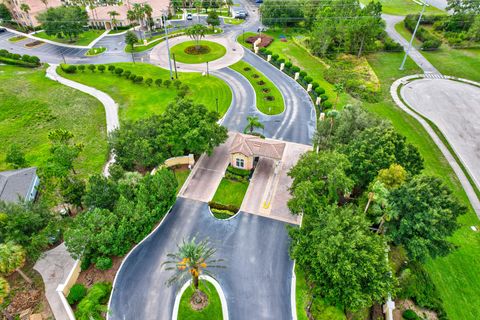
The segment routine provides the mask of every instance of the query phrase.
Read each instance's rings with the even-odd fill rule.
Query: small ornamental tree
[[[164,83],[165,87],[169,88],[171,84],[171,81],[170,80],[166,80],[162,83]]]
[[[133,74],[130,74],[129,78],[127,79],[130,79],[133,83],[134,79],[135,81],[136,75],[132,73]]]
[[[90,64],[88,67],[88,69],[92,71],[93,72],[95,72],[96,66],[94,64]]]
[[[131,73],[131,71],[127,70],[125,71],[124,71],[123,75],[124,75],[126,79],[128,79]]]
[[[12,165],[15,169],[21,168],[26,166],[27,164],[24,153],[17,144],[12,144],[9,149],[7,153],[6,160],[7,163]]]
[[[78,67],[78,71],[79,70],[82,72],[86,71],[85,70],[85,65],[79,65]]]
[[[175,80],[173,83],[173,84],[176,89],[180,89],[179,88],[182,83],[180,80]]]
[[[8,275],[16,271],[22,276],[27,283],[31,284],[32,280],[26,275],[22,272],[20,268],[24,267],[26,260],[26,253],[22,246],[16,244],[12,242],[8,242],[0,244],[0,273]]]
[[[143,82],[143,76],[136,76],[134,80],[135,83],[139,83]]]
[[[103,73],[105,71],[106,67],[103,65],[99,65],[98,68],[99,71]]]
[[[147,78],[145,81],[145,83],[149,86],[151,86],[153,81],[151,78]]]
[[[155,83],[159,88],[162,84],[162,79],[156,79],[155,82]]]
[[[108,71],[111,71],[109,72],[113,73],[115,69],[115,66],[113,65],[109,65],[108,67]]]
[[[115,70],[115,74],[119,76],[121,76],[124,71],[122,68],[116,68]]]

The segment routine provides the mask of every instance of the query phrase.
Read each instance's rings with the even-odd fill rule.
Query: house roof
[[[23,199],[28,198],[37,177],[35,167],[16,170],[6,171],[0,172],[0,201],[11,202],[18,202],[20,197]]]
[[[237,133],[233,141],[230,149],[230,153],[240,153],[246,156],[254,156],[265,157],[277,160],[282,160],[283,154],[286,144],[282,142],[271,140],[263,139],[256,136]]]
[[[152,8],[152,19],[158,19],[163,15],[168,13],[168,11],[170,4],[170,0],[130,0],[117,5],[97,6],[94,11],[88,10],[91,21],[109,21],[111,20],[109,12],[116,11],[119,15],[114,18],[119,21],[123,21],[127,20],[127,11],[133,8],[133,4],[149,4]]]

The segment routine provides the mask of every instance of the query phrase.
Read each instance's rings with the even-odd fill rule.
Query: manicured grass
[[[193,310],[190,305],[190,299],[194,292],[194,289],[190,285],[182,295],[180,302],[178,316],[178,320],[222,320],[223,318],[221,303],[219,295],[214,286],[210,282],[204,281],[200,281],[199,289],[206,293],[209,299],[209,304],[203,309],[199,311]]]
[[[225,18],[224,21],[225,24],[229,24],[236,25],[242,24],[245,20],[244,19],[230,18]]]
[[[480,69],[479,65],[480,57],[480,49],[455,49],[450,47],[447,43],[443,43],[441,47],[437,50],[431,51],[420,51],[423,56],[443,74],[467,79],[475,81],[480,81]],[[403,21],[395,25],[395,28],[405,39],[410,40],[412,33],[404,27]],[[420,48],[422,42],[415,38],[413,43],[415,47]]]
[[[88,56],[95,56],[100,54],[106,51],[106,48],[104,47],[95,47],[97,48],[93,48],[89,49],[85,55]]]
[[[106,31],[104,30],[99,30],[91,29],[89,30],[84,32],[78,35],[78,37],[72,41],[71,42],[69,38],[58,38],[55,36],[51,36],[47,35],[44,31],[37,33],[34,34],[34,36],[40,38],[49,40],[61,43],[76,45],[83,46],[89,45],[90,43],[101,35]]]
[[[133,51],[134,52],[141,52],[146,51],[154,47],[165,40],[165,36],[162,32],[162,34],[157,35],[146,39],[148,43],[147,45],[144,45],[142,40],[140,38],[138,44],[134,46]],[[174,36],[178,36],[185,31],[181,30],[175,30],[177,31],[169,32],[169,38]],[[127,45],[126,45],[124,50],[128,53],[132,53],[132,49],[131,46]]]
[[[225,55],[226,51],[225,47],[217,43],[210,41],[202,40],[197,43],[194,41],[186,41],[176,45],[171,48],[171,52],[175,57],[176,61],[185,63],[194,64],[213,61],[218,59]],[[208,53],[200,54],[190,54],[185,50],[198,45],[207,48],[210,50]]]
[[[480,259],[478,255],[480,251],[480,242],[477,234],[470,230],[470,225],[479,225],[479,221],[470,205],[462,186],[450,166],[432,140],[420,124],[416,120],[399,109],[392,101],[387,90],[395,79],[406,75],[420,72],[419,68],[414,65],[409,58],[405,72],[399,71],[398,67],[403,57],[402,53],[381,53],[369,56],[369,61],[382,83],[384,98],[381,103],[373,104],[366,104],[366,108],[381,117],[389,119],[400,133],[406,136],[409,141],[416,145],[425,161],[425,173],[442,178],[455,194],[469,209],[467,213],[458,219],[461,227],[452,237],[451,241],[458,246],[457,250],[445,257],[428,260],[425,264],[426,268],[437,288],[448,316],[451,320],[473,320],[478,318],[478,308],[471,301],[471,297],[480,296],[480,276],[477,272],[480,268]]]
[[[66,74],[59,67],[58,71],[61,75],[72,80],[94,87],[109,94],[119,105],[120,110],[119,113],[121,121],[134,120],[147,117],[153,114],[159,114],[163,112],[170,103],[175,101],[177,92],[173,85],[168,88],[164,86],[158,87],[154,84],[150,87],[145,84],[134,84],[131,80],[127,80],[124,76],[121,77],[111,74],[108,70],[103,73],[97,71],[93,73],[86,69],[84,73],[78,71],[74,74]],[[190,89],[190,93],[186,96],[196,103],[203,104],[209,109],[216,111],[216,103],[215,98],[218,97],[218,111],[222,116],[231,104],[232,96],[230,88],[221,80],[213,76],[205,77],[198,73],[178,73],[179,80],[188,85]],[[164,80],[169,79],[169,71],[149,64],[137,63],[118,63],[114,65],[132,72],[137,75],[142,75],[144,79],[149,78],[156,79],[160,78]]]
[[[61,128],[69,130],[75,135],[74,141],[83,143],[85,147],[76,166],[81,176],[87,176],[94,173],[100,173],[107,158],[106,128],[104,108],[99,101],[89,95],[62,85],[45,77],[45,69],[30,69],[11,66],[0,66],[0,83],[9,84],[0,86],[0,149],[0,170],[10,169],[5,162],[5,156],[12,144],[18,144],[26,154],[26,158],[30,166],[41,166],[45,164],[49,156],[50,143],[48,139],[48,133],[55,129]]]
[[[257,33],[253,32],[245,32],[238,36],[237,38],[237,42],[238,42],[245,47],[249,49],[252,49],[253,47],[253,45],[249,43],[248,44],[245,40],[252,36],[254,36],[258,35]]]
[[[382,5],[382,12],[386,14],[396,15],[419,14],[422,9],[422,6],[418,4],[411,0],[378,0]],[[433,6],[426,7],[425,13],[430,14],[440,14],[445,12]],[[367,5],[371,0],[360,0],[361,4]]]
[[[248,187],[248,182],[240,182],[227,179],[223,178],[220,183],[219,187],[217,189],[212,201],[225,205],[232,205],[240,208],[244,197]]]
[[[255,90],[256,98],[256,106],[262,113],[270,115],[280,114],[285,110],[285,106],[282,94],[271,80],[269,79],[262,73],[249,64],[243,61],[239,61],[229,67],[240,73],[247,78]],[[267,97],[274,97],[272,101],[267,100]],[[264,92],[265,89],[269,89],[269,92]],[[258,78],[254,78],[254,75],[258,75]],[[263,81],[264,84],[259,83]]]
[[[122,33],[127,31],[129,30],[123,30],[125,29],[120,30],[116,30],[112,29],[109,31],[109,34],[117,34]]]
[[[16,42],[21,41],[27,38],[26,36],[16,36],[9,38],[8,41],[12,42]]]
[[[185,182],[187,178],[190,173],[190,170],[186,169],[175,169],[174,172],[178,185],[177,190],[177,195],[180,190]]]

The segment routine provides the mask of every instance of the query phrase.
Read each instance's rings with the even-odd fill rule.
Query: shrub
[[[244,67],[243,70],[248,72],[249,71],[252,69],[249,67]]]
[[[265,81],[261,80],[256,83],[261,86],[262,86],[266,84]]]
[[[132,75],[131,73],[128,79],[129,79],[133,81],[135,80],[136,76],[136,75],[132,73]]]
[[[275,61],[279,58],[279,55],[277,54],[273,54],[271,57],[272,60]]]
[[[295,72],[300,72],[300,68],[297,66],[292,66],[291,70],[293,71],[291,72],[297,73]]]
[[[408,309],[403,312],[402,317],[407,320],[415,320],[420,319],[415,312],[416,311],[410,310],[412,309]]]
[[[100,257],[96,259],[95,267],[99,270],[107,270],[111,268],[113,264],[111,258],[107,257]]]
[[[67,300],[70,305],[73,305],[77,303],[85,297],[87,293],[87,290],[85,286],[81,284],[75,284],[71,288],[67,297]]]
[[[180,89],[179,88],[182,82],[179,80],[175,80],[173,83],[173,84],[176,89]]]
[[[324,94],[325,93],[325,89],[321,87],[318,87],[314,89],[317,95],[319,95],[319,96]]]
[[[384,50],[387,51],[403,51],[403,47],[400,44],[388,37],[387,37],[384,42]]]
[[[211,209],[226,210],[235,213],[239,211],[239,208],[233,205],[223,205],[223,204],[212,201],[211,201],[208,203]]]
[[[113,65],[109,65],[108,68],[108,72],[109,70],[112,74],[115,70],[115,66]]]
[[[308,74],[304,71],[300,71],[300,74],[299,74],[301,78],[305,78],[307,75]]]
[[[127,70],[125,71],[124,71],[123,75],[128,79],[131,73],[131,71]]]
[[[83,73],[85,69],[85,65],[79,65],[78,68],[78,70],[82,71]]]
[[[115,74],[119,76],[121,76],[124,71],[123,68],[116,68],[115,70]]]
[[[38,64],[36,65],[40,65],[40,58],[36,56],[31,56],[30,58],[30,62],[33,63]]]
[[[312,82],[312,90],[317,90],[315,89],[319,87],[319,84],[316,82]]]
[[[75,314],[76,320],[82,320],[101,319],[101,314],[102,310],[101,306],[107,303],[111,289],[111,284],[109,283],[103,282],[94,284],[87,294],[78,305]]]
[[[306,82],[310,84],[313,80],[312,77],[308,76],[307,76],[304,78],[305,82]]]
[[[165,80],[163,83],[165,87],[169,88],[169,87],[171,84],[171,80]]]
[[[281,64],[281,63],[285,63],[285,59],[281,58],[283,59],[278,59],[278,63]]]
[[[78,68],[74,65],[69,65],[64,68],[63,69],[65,72],[71,74],[71,73],[75,73],[77,69]]]
[[[156,79],[155,82],[155,83],[159,88],[162,84],[162,79]]]
[[[153,81],[151,78],[147,78],[145,81],[145,82],[148,86],[152,86],[151,85]]]
[[[226,172],[225,174],[225,178],[231,180],[241,182],[248,182],[248,177],[246,177],[234,174],[230,172]]]
[[[324,94],[323,94],[321,95],[320,96],[322,102],[323,102],[328,100],[328,96]]]
[[[437,39],[431,39],[424,41],[421,48],[423,49],[421,50],[431,50],[439,48],[441,44],[441,40]]]
[[[211,212],[213,213],[216,218],[221,219],[226,219],[234,215],[237,212],[233,212],[228,210],[223,210],[214,208],[210,208]]]
[[[270,55],[272,55],[272,51],[268,50],[266,50],[265,53],[267,56]]]
[[[232,167],[233,166],[228,166],[226,171],[236,175],[244,177],[249,177],[252,171],[243,169]]]
[[[291,69],[293,65],[290,61],[285,63],[285,68],[290,69]]]
[[[324,109],[328,109],[332,107],[334,105],[329,101],[324,101],[326,102],[322,102],[322,104],[321,104]]]
[[[92,71],[93,72],[95,72],[96,66],[94,64],[90,64],[88,67],[88,69]]]
[[[143,82],[143,76],[136,76],[134,80],[135,83],[139,83]]]
[[[97,68],[99,71],[103,73],[105,71],[106,67],[103,65],[99,65]]]

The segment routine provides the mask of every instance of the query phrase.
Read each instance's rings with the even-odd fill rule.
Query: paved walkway
[[[392,85],[390,91],[392,97],[396,104],[404,111],[416,119],[425,129],[442,153],[454,171],[463,187],[477,216],[480,218],[480,201],[476,195],[472,186],[459,165],[453,156],[425,119],[424,119],[404,104],[398,95],[398,88],[402,83],[406,83],[413,79],[424,76],[422,75],[412,75],[396,80]],[[427,80],[430,81],[440,81],[438,80]],[[446,107],[451,107],[451,104]]]
[[[76,262],[67,251],[64,242],[58,246],[44,253],[44,255],[35,263],[34,267],[41,275],[45,285],[45,293],[51,309],[56,320],[65,320],[69,318],[65,309],[56,290],[59,284],[64,283],[67,277]]]
[[[401,36],[395,29],[395,25],[400,22],[404,20],[405,16],[394,16],[390,15],[382,14],[382,18],[386,21],[386,31],[389,36],[394,40],[402,45],[405,51],[406,51],[409,45],[410,39],[406,39]],[[420,53],[412,44],[409,54],[410,58],[427,74],[442,74]]]
[[[244,48],[231,37],[219,34],[221,35],[210,35],[205,37],[204,40],[215,42],[225,47],[226,49],[226,54],[222,57],[216,60],[208,62],[209,70],[218,70],[229,66],[241,60],[244,54]],[[166,45],[166,41],[164,41],[154,47],[150,54],[150,62],[165,69],[169,69],[168,53]],[[206,72],[206,63],[194,64],[181,63],[177,61],[176,63],[178,72]],[[170,48],[180,43],[191,40],[188,36],[182,36],[169,39],[169,44]],[[173,67],[173,59],[172,61],[172,69]]]

